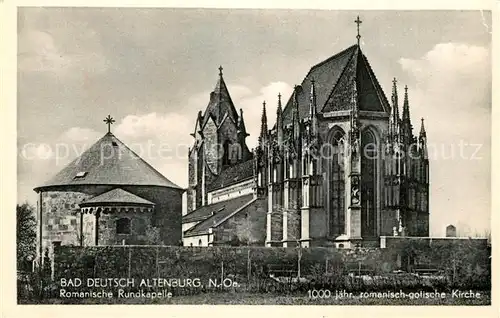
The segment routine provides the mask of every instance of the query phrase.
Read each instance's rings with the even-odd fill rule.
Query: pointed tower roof
[[[297,92],[297,98],[299,107],[299,118],[302,119],[309,115],[310,95],[312,80],[314,77],[315,85],[316,98],[318,113],[342,110],[349,110],[351,106],[350,100],[352,93],[353,86],[351,84],[354,77],[356,80],[356,87],[358,94],[359,111],[373,111],[390,113],[390,106],[384,93],[367,59],[358,45],[354,45],[312,67],[302,82],[301,87]],[[290,124],[292,117],[293,96],[294,92],[288,101],[283,112],[283,118],[284,124]]]
[[[240,116],[238,118],[238,133],[239,133],[245,136],[249,136],[249,134],[247,132],[243,117],[243,111],[240,107]]]
[[[260,138],[267,135],[268,131],[267,119],[266,108],[266,103],[267,102],[263,101],[263,106],[261,118],[261,127]]]
[[[236,123],[238,122],[238,114],[236,108],[235,108],[224,80],[222,70],[224,69],[220,65],[218,79],[214,89],[210,95],[210,100],[206,108],[203,118],[202,127],[207,123],[209,118],[212,117],[217,125],[219,125],[224,117],[225,114],[227,113],[230,118]]]
[[[282,105],[281,97],[282,97],[281,93],[278,93],[278,100],[277,113],[277,117],[281,117],[283,112]]]
[[[422,137],[426,137],[426,132],[424,124],[424,118],[421,118],[421,127],[419,136]]]
[[[410,121],[410,112],[409,107],[408,92],[408,88],[405,84],[405,90],[403,107],[402,120],[403,121]]]
[[[180,187],[169,180],[140,157],[111,133],[109,132],[48,181],[33,190],[38,192],[46,188],[62,186],[91,185],[138,185],[159,186],[180,189]]]
[[[391,112],[391,120],[396,123],[399,121],[399,112],[397,86],[397,81],[395,77],[393,80],[392,94],[391,101],[392,99]]]

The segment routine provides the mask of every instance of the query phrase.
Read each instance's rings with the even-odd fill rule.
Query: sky
[[[103,119],[109,114],[116,120],[111,131],[170,180],[182,187],[187,186],[187,152],[193,141],[191,136],[198,111],[205,109],[218,77],[219,65],[223,66],[224,77],[236,108],[241,108],[249,135],[247,143],[254,148],[259,133],[262,102],[266,101],[270,125],[274,124],[278,92],[288,97],[294,85],[300,83],[311,67],[356,42],[356,15],[361,15],[361,46],[389,100],[393,76],[397,78],[401,97],[404,85],[408,86],[411,117],[415,134],[420,130],[420,118],[425,118],[430,154],[430,235],[443,236],[446,225],[454,224],[461,235],[475,235],[489,232],[491,207],[491,13],[487,11],[374,11],[214,9],[152,8],[18,8],[18,90],[17,94],[18,138],[18,202],[37,203],[34,188],[50,178],[107,132]]]

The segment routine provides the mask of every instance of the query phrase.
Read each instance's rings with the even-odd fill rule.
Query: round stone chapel
[[[89,246],[96,245],[132,245],[151,244],[178,245],[181,239],[182,195],[184,190],[169,180],[141,158],[110,132],[108,132],[80,156],[64,168],[47,182],[34,189],[38,194],[38,253],[43,253],[47,247],[51,253],[53,246],[60,245]]]

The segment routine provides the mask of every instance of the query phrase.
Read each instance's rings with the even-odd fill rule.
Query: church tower
[[[252,155],[246,144],[247,133],[242,110],[238,113],[233,103],[224,79],[222,65],[219,69],[218,79],[214,89],[210,94],[209,101],[204,112],[199,111],[195,125],[194,131],[191,135],[194,139],[194,144],[189,150],[189,184],[187,192],[187,211],[189,212],[208,204],[208,187],[221,173],[230,167],[250,159]]]

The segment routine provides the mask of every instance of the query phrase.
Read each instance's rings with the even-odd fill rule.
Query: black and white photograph
[[[17,139],[16,202],[16,296],[18,305],[148,305],[491,306],[492,302],[492,10],[371,10],[143,7],[30,7],[16,7]],[[3,213],[14,214],[10,205]]]

